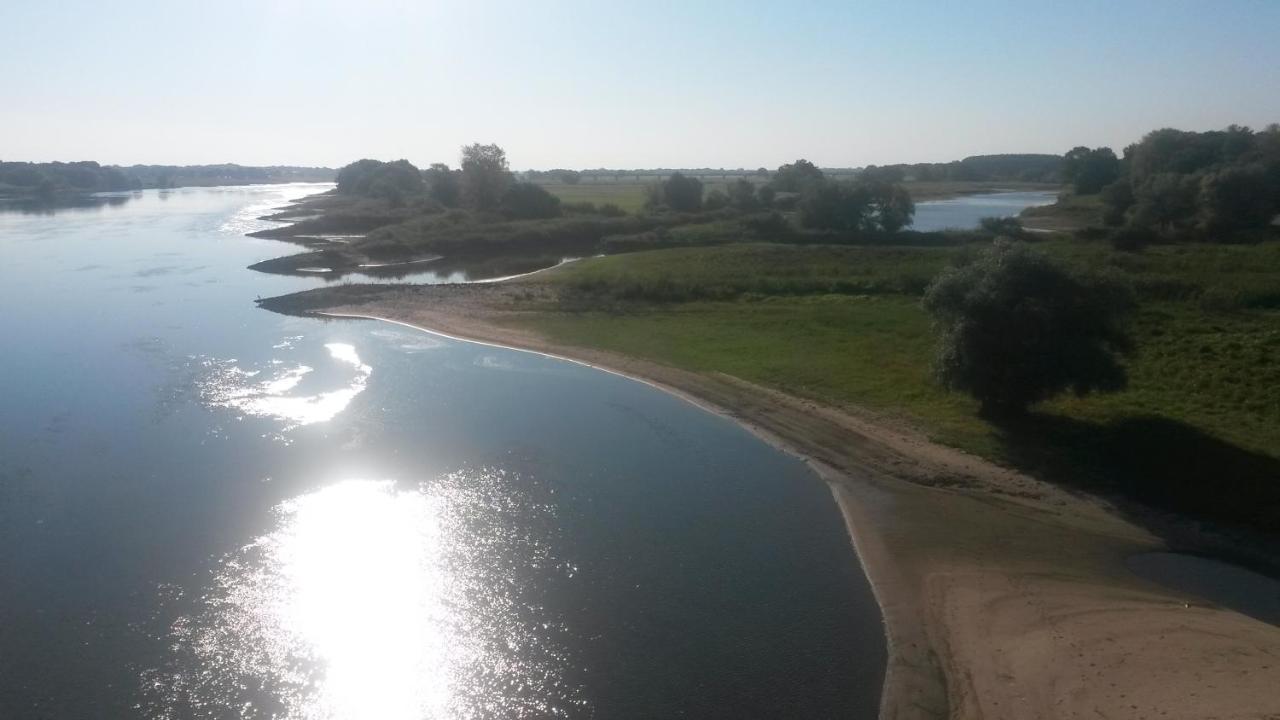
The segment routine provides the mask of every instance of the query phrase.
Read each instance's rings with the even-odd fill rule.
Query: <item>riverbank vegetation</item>
[[[1280,235],[1271,223],[1277,209],[1275,127],[1259,133],[1231,128],[1219,134],[1156,131],[1118,157],[1106,148],[1076,148],[1059,160],[1057,176],[1072,186],[1055,207],[1023,214],[1028,224],[1051,232],[1029,232],[1013,219],[989,219],[973,230],[926,233],[907,230],[914,206],[904,168],[867,168],[857,177],[833,176],[803,160],[710,187],[703,177],[677,172],[650,184],[640,205],[628,210],[591,201],[569,202],[510,173],[497,146],[471,146],[459,171],[439,164],[418,176],[369,160],[355,168],[372,179],[326,199],[354,208],[377,204],[389,220],[324,258],[326,262],[351,262],[353,257],[584,256],[608,252],[523,281],[504,297],[513,322],[532,327],[559,344],[614,351],[696,371],[726,373],[823,403],[853,408],[922,429],[934,439],[1065,484],[1106,491],[1212,520],[1280,532],[1280,258]],[[1023,363],[1051,381],[1017,395],[1017,412],[993,412],[975,376],[1011,364]],[[987,302],[1005,263],[989,253],[1015,239],[1035,248],[1012,251],[1040,280],[1012,282],[1004,300]],[[1151,193],[1167,185],[1182,188],[1183,210]],[[993,351],[962,358],[945,350],[963,346]],[[551,187],[585,187],[561,174]],[[1118,211],[1124,188],[1132,189],[1132,202]],[[1110,391],[1061,395],[1063,389]],[[404,176],[400,185],[377,179]]]
[[[318,267],[333,277],[376,261],[418,262],[435,257],[464,258],[576,256],[753,240],[780,242],[911,242],[928,240],[905,231],[915,210],[912,198],[902,184],[871,174],[853,179],[831,178],[803,159],[781,167],[764,183],[740,178],[708,192],[702,180],[678,171],[647,186],[644,203],[632,213],[615,204],[586,201],[566,202],[541,185],[519,179],[509,168],[505,153],[498,145],[475,144],[463,148],[458,170],[439,162],[422,171],[405,160],[386,162],[364,158],[337,171],[337,188],[269,218],[293,224],[261,231],[256,236],[297,241],[312,247],[314,251],[257,264],[254,268],[270,272],[315,272]]]
[[[692,370],[726,373],[831,405],[863,408],[890,422],[902,422],[923,429],[934,439],[1071,486],[1111,492],[1199,517],[1280,532],[1275,520],[1280,501],[1280,296],[1280,241],[1238,246],[1195,244],[1153,247],[1139,256],[1114,250],[1106,242],[1057,239],[1036,243],[1036,249],[1072,271],[1106,275],[1131,288],[1138,305],[1126,327],[1134,350],[1124,361],[1129,383],[1121,392],[1051,398],[1017,420],[982,415],[980,400],[947,391],[935,377],[936,335],[921,299],[931,279],[948,267],[968,267],[981,251],[976,246],[900,248],[745,245],[672,249],[582,261],[539,277],[558,288],[558,300],[514,317],[562,344],[610,350]]]
[[[1054,205],[1030,210],[1025,215],[1039,227],[1076,230],[1097,235],[1109,234],[1120,249],[1135,250],[1149,244],[1175,242],[1235,243],[1262,240],[1274,234],[1274,219],[1280,211],[1280,125],[1273,124],[1261,131],[1234,125],[1219,131],[1189,132],[1166,128],[1153,131],[1125,149],[1121,159],[1109,148],[1076,148],[1066,154],[1063,175],[1074,191]]]

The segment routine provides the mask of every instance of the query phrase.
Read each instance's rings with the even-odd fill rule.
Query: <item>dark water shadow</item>
[[[1210,558],[1176,553],[1155,552],[1136,555],[1128,559],[1127,565],[1137,575],[1270,624],[1280,626],[1280,580]]]
[[[1163,537],[1174,548],[1196,547],[1196,539],[1178,529],[1180,524],[1159,516],[1150,509],[1179,514],[1249,550],[1234,559],[1269,573],[1280,573],[1280,459],[1233,445],[1187,424],[1161,417],[1141,416],[1108,423],[1096,423],[1042,413],[1030,413],[1020,418],[994,421],[1007,457],[1017,469],[1067,488],[1114,497],[1130,519]]]

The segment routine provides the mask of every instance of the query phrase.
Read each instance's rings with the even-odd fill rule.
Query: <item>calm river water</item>
[[[1011,217],[1019,215],[1026,208],[1051,204],[1057,200],[1057,192],[1035,191],[1012,191],[962,196],[943,200],[923,201],[916,204],[916,211],[911,229],[921,231],[935,231],[949,229],[969,229],[977,227],[981,219],[987,217]]]
[[[293,248],[244,236],[268,209],[323,187],[279,186],[143,192],[116,204],[40,213],[0,211],[0,656],[0,718],[440,718],[873,717],[878,701],[885,655],[880,617],[829,491],[801,462],[771,449],[732,423],[635,382],[570,363],[441,338],[385,323],[287,318],[256,309],[252,299],[319,285],[319,280],[257,274],[244,267]]]

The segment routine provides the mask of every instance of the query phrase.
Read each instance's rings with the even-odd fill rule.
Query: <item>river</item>
[[[917,203],[913,223],[911,229],[925,232],[952,229],[971,229],[977,227],[980,220],[986,217],[1017,217],[1025,208],[1053,204],[1057,199],[1057,193],[1048,191],[1011,191],[959,196],[942,200],[924,201]]]
[[[51,211],[0,210],[0,648],[0,717],[293,718],[435,718],[872,717],[878,704],[885,654],[881,618],[828,488],[800,461],[769,447],[733,423],[635,381],[563,361],[452,340],[385,323],[289,318],[258,310],[252,300],[320,285],[322,280],[253,273],[246,265],[292,251],[291,245],[243,236],[268,224],[255,218],[323,185],[150,190],[110,203]]]

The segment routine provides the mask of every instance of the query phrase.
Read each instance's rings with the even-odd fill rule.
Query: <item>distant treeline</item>
[[[968,182],[983,181],[1060,182],[1064,157],[1060,155],[1044,154],[999,154],[971,156],[955,162],[939,163],[900,164],[880,166],[869,166],[863,171],[876,173],[888,180],[929,182],[942,181],[963,181]]]
[[[250,167],[231,164],[188,166],[139,165],[126,167],[101,165],[94,161],[40,163],[20,162],[0,162],[0,193],[42,195],[72,192],[98,192],[193,186],[208,186],[292,182],[324,182],[333,180],[335,172],[328,168],[282,166]]]
[[[1064,158],[1060,155],[1044,154],[1004,154],[971,156],[958,161],[943,163],[898,164],[860,168],[821,168],[827,177],[855,177],[867,172],[893,182],[982,181],[1061,182]],[[761,167],[756,169],[692,168],[609,169],[602,168],[581,170],[557,169],[543,171],[531,170],[522,172],[521,177],[528,182],[576,184],[582,182],[591,183],[645,182],[680,174],[705,180],[757,179],[763,181],[771,178],[774,171]]]

